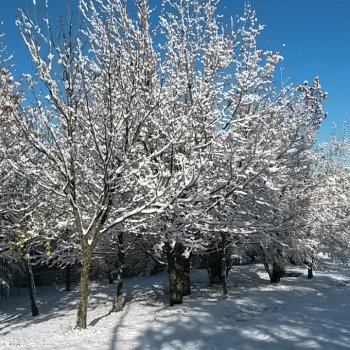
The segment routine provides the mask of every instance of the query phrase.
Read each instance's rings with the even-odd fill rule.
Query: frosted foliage
[[[324,253],[336,260],[347,262],[349,258],[349,252],[350,238],[348,228],[350,215],[348,201],[350,193],[349,161],[350,153],[350,144],[347,137],[340,138],[335,136],[328,142],[319,144],[316,150],[317,161],[312,184],[308,192],[312,204],[307,217],[307,221],[311,236],[318,252]]]
[[[136,2],[137,17],[130,16],[123,0],[81,1],[78,6],[84,24],[81,30],[52,40],[23,12],[17,23],[36,68],[36,75],[26,77],[38,102],[16,114],[17,121],[32,148],[31,159],[24,165],[41,189],[46,200],[39,206],[56,214],[44,218],[50,221],[51,236],[61,237],[63,230],[71,231],[73,251],[79,251],[78,239],[89,250],[93,250],[100,238],[112,230],[126,227],[136,234],[151,230],[160,242],[182,242],[186,247],[186,254],[193,250],[202,250],[215,239],[217,232],[224,232],[231,244],[240,245],[255,242],[268,245],[283,241],[287,245],[302,238],[291,234],[299,223],[299,210],[307,203],[302,194],[312,161],[311,149],[319,124],[324,117],[322,101],[325,97],[317,77],[312,85],[276,89],[273,82],[275,69],[282,58],[277,52],[258,50],[256,40],[263,28],[257,23],[254,11],[247,5],[243,15],[232,23],[229,29],[217,14],[215,1],[208,2],[180,0],[163,2],[158,27],[154,29],[150,22],[150,11],[147,0]],[[41,81],[47,91],[37,89],[33,81]],[[50,29],[48,19],[44,19],[42,25]]]
[[[336,192],[333,182],[338,182],[343,170],[335,175],[324,174],[325,163],[318,163],[313,147],[320,124],[325,117],[322,107],[325,96],[318,77],[299,86],[277,86],[274,76],[282,58],[278,52],[260,49],[256,42],[263,29],[250,6],[246,5],[243,15],[228,23],[217,12],[217,1],[164,0],[152,11],[147,0],[136,1],[132,12],[124,0],[80,0],[77,5],[79,25],[63,21],[60,35],[51,32],[51,18],[32,19],[22,10],[17,24],[36,72],[24,75],[26,91],[22,99],[17,98],[10,74],[5,70],[0,74],[1,84],[12,88],[0,97],[0,118],[11,115],[11,130],[1,142],[0,161],[21,179],[10,186],[26,186],[15,207],[22,210],[13,233],[12,246],[35,245],[42,262],[62,266],[81,261],[83,297],[87,295],[89,272],[93,255],[109,249],[121,259],[136,246],[157,264],[164,255],[180,247],[184,259],[194,254],[220,250],[232,258],[241,257],[253,252],[267,263],[312,260],[321,245],[326,245],[325,234],[318,235],[325,227],[325,220],[316,213],[315,198],[324,198],[321,212],[328,213],[324,191]],[[335,214],[339,223],[346,219],[347,213],[331,211],[329,221]],[[333,198],[338,206],[346,200],[338,193]],[[80,299],[78,316],[82,314],[87,305]],[[321,179],[324,187],[318,185],[316,178]],[[150,19],[157,15],[157,25]],[[84,329],[84,320],[77,326]],[[5,142],[13,142],[12,148]]]
[[[23,217],[29,204],[29,199],[25,187],[27,181],[16,174],[12,165],[14,161],[19,161],[23,153],[24,147],[19,143],[18,136],[14,127],[13,112],[17,105],[20,99],[16,91],[16,87],[9,69],[11,68],[9,61],[5,53],[4,48],[0,52],[0,179],[0,252],[6,253],[8,250],[8,243],[10,240],[10,233],[19,223]]]

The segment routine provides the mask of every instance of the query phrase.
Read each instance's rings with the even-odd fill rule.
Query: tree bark
[[[118,256],[117,277],[117,289],[115,299],[114,299],[112,311],[115,312],[119,312],[123,310],[124,303],[123,290],[123,270],[125,253],[124,250],[124,245],[123,232],[121,232],[118,236],[118,241],[119,251]]]
[[[114,283],[113,270],[109,269],[108,274],[108,282],[109,284],[113,284]]]
[[[307,264],[308,272],[308,279],[312,279],[314,277],[313,274],[313,261],[312,261]]]
[[[225,233],[221,233],[221,248],[220,246],[221,254],[221,277],[223,288],[223,295],[226,299],[228,293],[227,284],[227,276],[226,272],[227,270],[226,243],[226,237]]]
[[[265,269],[269,276],[271,282],[272,276],[272,272],[269,265],[265,260],[263,263]]]
[[[89,285],[89,275],[91,263],[91,251],[90,247],[83,247],[83,251],[82,266],[80,281],[79,298],[77,318],[75,329],[86,329],[87,321],[87,309],[88,305]]]
[[[120,266],[117,271],[117,290],[113,305],[113,307],[112,311],[115,312],[119,312],[123,310],[124,299],[123,294],[123,275],[122,266]]]
[[[310,279],[314,277],[313,274],[313,264],[314,258],[312,258],[305,264],[307,264],[308,270],[308,279]]]
[[[277,262],[274,261],[272,265],[272,271],[269,264],[265,253],[262,247],[261,246],[262,260],[263,264],[269,276],[271,284],[272,283],[278,283],[280,282],[280,278],[285,275],[285,270],[283,266]]]
[[[223,297],[227,297],[228,292],[227,283],[227,277],[229,269],[228,264],[226,246],[227,245],[225,233],[220,233],[220,242],[218,246],[217,250],[209,254],[208,271],[209,276],[210,284],[222,284]]]
[[[186,296],[191,295],[190,273],[190,258],[183,258],[183,296]]]
[[[219,249],[210,253],[209,252],[209,257],[207,271],[208,271],[209,279],[210,284],[222,284],[222,251],[223,250]]]
[[[313,274],[313,270],[312,266],[309,266],[308,269],[308,279],[310,279],[314,277]]]
[[[180,281],[181,279],[182,286],[182,290],[181,292],[183,296],[186,296],[191,295],[190,280],[190,258],[187,258],[182,255],[185,251],[185,247],[181,244],[177,244],[175,249],[176,255],[176,262],[178,266],[178,270]],[[181,288],[181,286],[178,287]]]
[[[66,267],[66,291],[71,291],[71,264],[68,264]]]
[[[38,308],[37,308],[35,300],[35,283],[32,268],[30,261],[28,261],[27,266],[28,285],[29,289],[29,294],[31,305],[31,310],[32,316],[38,316],[39,314]]]
[[[169,289],[169,306],[173,306],[176,304],[182,304],[182,294],[183,288],[179,274],[179,269],[177,268],[176,257],[174,250],[171,247],[169,243],[166,243],[166,247],[168,267]]]
[[[279,263],[275,262],[273,264],[272,274],[270,277],[271,284],[272,283],[279,283],[281,278],[282,277],[283,277],[285,273],[285,269]]]
[[[185,247],[180,243],[176,243],[174,250],[175,265],[176,275],[176,281],[175,285],[177,294],[181,300],[181,304],[183,300],[183,293],[184,289],[183,282],[184,278],[183,263],[184,256],[182,255],[185,249]]]

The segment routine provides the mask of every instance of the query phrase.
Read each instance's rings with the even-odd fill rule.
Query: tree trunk
[[[190,258],[183,258],[183,263],[184,263],[182,267],[183,267],[183,296],[186,296],[191,295],[190,275]]]
[[[113,307],[112,311],[115,312],[119,312],[123,310],[124,299],[123,296],[123,274],[122,267],[121,264],[117,271],[117,290],[113,305]]]
[[[112,311],[115,312],[119,312],[123,310],[124,303],[123,290],[123,273],[124,259],[125,255],[124,248],[123,232],[121,232],[118,236],[118,241],[119,251],[118,256],[117,277],[117,290],[113,305]]]
[[[272,274],[270,277],[271,283],[278,283],[280,282],[280,278],[284,276],[285,272],[285,269],[279,263],[275,262],[274,261],[273,266]]]
[[[177,267],[174,249],[173,250],[167,241],[166,247],[168,267],[169,287],[169,306],[173,306],[176,304],[182,304],[182,292],[183,288],[179,274],[179,270]]]
[[[226,237],[225,233],[221,233],[221,248],[220,246],[221,254],[221,277],[223,288],[223,295],[226,299],[228,293],[227,286],[227,276],[226,272],[227,270],[226,243]]]
[[[270,277],[270,279],[271,283],[276,284],[274,283],[278,283],[280,282],[280,278],[278,274],[278,273],[274,267],[273,265],[272,274]]]
[[[79,298],[77,318],[75,329],[86,329],[87,319],[88,296],[89,294],[89,275],[91,263],[91,251],[90,247],[83,247],[82,267],[80,281]]]
[[[313,274],[313,266],[314,258],[313,258],[309,259],[309,260],[305,262],[308,268],[308,279],[310,279],[314,277]]]
[[[312,262],[307,265],[308,269],[308,279],[310,279],[314,277],[313,274],[313,262]]]
[[[271,284],[272,283],[278,283],[280,282],[280,278],[284,276],[285,274],[285,270],[283,266],[277,262],[273,262],[272,267],[272,271],[269,264],[265,253],[262,247],[261,246],[262,260],[263,264],[269,276]]]
[[[28,280],[29,294],[31,305],[31,310],[32,316],[36,316],[40,314],[36,305],[35,298],[35,283],[32,268],[30,261],[30,259],[27,264],[27,272]]]
[[[68,264],[66,267],[66,291],[71,291],[71,264]]]
[[[176,262],[178,266],[178,272],[182,285],[182,296],[186,296],[191,295],[190,282],[190,258],[187,258],[182,255],[185,251],[185,247],[181,244],[177,244],[175,249],[176,255]],[[181,288],[181,286],[178,287]]]
[[[226,241],[226,237],[225,233],[221,233],[220,236],[221,240],[216,251],[214,251],[209,254],[208,271],[209,276],[210,284],[222,284],[223,289],[222,289],[224,297],[227,297],[228,292],[227,285],[227,277],[229,269],[228,264],[226,248],[227,243]]]
[[[265,269],[269,276],[271,282],[272,278],[272,272],[269,265],[265,260],[263,263]]]
[[[113,284],[114,283],[113,270],[110,269],[108,272],[108,282],[109,284]]]
[[[314,278],[313,277],[313,270],[312,266],[310,267],[308,267],[308,279]]]
[[[222,251],[223,250],[219,249],[210,253],[209,254],[209,258],[207,270],[208,271],[209,279],[210,284],[222,284]]]
[[[177,294],[181,300],[181,304],[182,302],[184,288],[183,283],[184,277],[183,264],[183,260],[184,258],[182,254],[184,252],[185,248],[182,244],[178,243],[176,243],[174,250],[175,265],[176,273],[176,281],[175,285]]]

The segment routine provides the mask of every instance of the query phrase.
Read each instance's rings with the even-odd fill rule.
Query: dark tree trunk
[[[308,270],[308,279],[310,279],[314,277],[313,274],[313,262],[314,261],[310,262],[307,264]]]
[[[273,264],[272,274],[270,277],[271,283],[279,283],[282,276],[283,277],[285,274],[285,269],[279,263],[275,262]]]
[[[178,243],[180,244],[176,244],[175,251],[176,256],[175,256],[178,276],[182,285],[182,290],[181,292],[183,296],[187,296],[191,294],[190,283],[190,259],[183,256],[184,251],[185,253],[185,248],[182,244]],[[181,288],[181,285],[179,285],[178,288]]]
[[[69,263],[66,267],[66,291],[71,291],[71,266]]]
[[[271,284],[272,283],[276,283],[280,282],[280,277],[278,273],[276,268],[275,267],[275,262],[272,266],[272,268],[271,270],[270,264],[265,261],[263,264],[265,269],[269,276]]]
[[[310,279],[314,277],[313,274],[313,266],[314,258],[312,258],[307,262],[308,272],[308,279]]]
[[[123,310],[124,299],[123,296],[123,275],[122,266],[120,262],[120,266],[117,271],[117,289],[116,294],[113,305],[113,312],[119,312]]]
[[[169,243],[166,243],[166,249],[168,266],[169,288],[169,306],[173,306],[176,304],[182,304],[182,300],[183,294],[182,296],[183,287],[181,279],[179,275],[179,269],[176,262],[176,255],[174,251],[176,248],[172,249]]]
[[[207,268],[209,276],[210,284],[222,284],[223,297],[227,297],[228,292],[227,283],[227,277],[230,269],[228,265],[229,262],[227,258],[227,244],[226,237],[225,233],[220,233],[220,242],[217,250],[210,253],[209,256],[208,268]]]
[[[277,262],[273,262],[272,267],[272,271],[268,261],[265,252],[261,246],[262,261],[265,268],[269,276],[271,284],[272,283],[278,283],[280,282],[280,278],[284,276],[285,274],[285,270],[283,266]]]
[[[280,278],[276,270],[274,268],[272,271],[272,274],[270,278],[271,283],[278,283],[280,282]]]
[[[113,270],[110,269],[108,272],[108,282],[109,284],[113,284],[114,282]]]
[[[29,260],[27,264],[26,263],[27,268],[28,284],[29,290],[29,294],[31,306],[31,310],[32,316],[38,316],[39,314],[38,308],[37,308],[35,300],[35,283],[32,268],[32,267]]]
[[[117,288],[116,295],[114,300],[112,312],[119,312],[123,310],[124,303],[123,290],[123,270],[125,253],[124,250],[124,246],[123,233],[121,232],[118,236],[118,241],[119,251],[118,256],[117,277]]]
[[[272,273],[271,269],[269,265],[265,260],[263,263],[265,269],[269,276],[271,282],[272,277]]]
[[[183,258],[183,296],[186,296],[191,295],[190,273],[190,258]]]
[[[269,276],[271,284],[272,282],[273,284],[272,280],[273,282],[273,271],[271,269],[269,264],[265,253],[262,247],[261,248],[261,252],[262,256],[261,254],[263,264],[265,269]]]
[[[80,279],[79,298],[78,306],[77,319],[75,329],[86,329],[87,319],[88,296],[89,294],[89,275],[91,263],[91,251],[90,247],[85,247],[85,249],[83,245],[83,251],[81,275]]]
[[[225,233],[221,233],[221,248],[220,246],[221,254],[221,277],[223,288],[223,295],[226,299],[228,293],[227,284],[227,272],[226,274],[227,269],[227,265],[226,246],[226,237]]]
[[[208,269],[209,280],[210,284],[222,284],[222,251],[223,250],[219,249],[210,253],[209,252],[209,257],[207,271]]]
[[[10,284],[12,281],[12,275],[10,270],[11,270],[9,265],[5,258],[1,258],[1,254],[0,257],[0,276],[3,278],[0,278],[0,300],[5,299],[9,296],[9,292]]]

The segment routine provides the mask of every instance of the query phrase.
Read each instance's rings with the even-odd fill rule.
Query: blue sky
[[[299,84],[306,80],[312,81],[313,77],[319,75],[323,88],[330,94],[325,104],[325,109],[329,114],[328,120],[324,121],[318,139],[327,139],[332,133],[331,126],[332,122],[339,123],[339,130],[343,121],[350,119],[350,0],[251,0],[252,7],[256,10],[259,22],[266,25],[259,43],[262,49],[272,49],[280,51],[284,59],[281,66],[283,70],[283,77],[291,82]],[[15,62],[18,72],[26,72],[30,71],[29,57],[24,46],[14,23],[18,12],[17,8],[28,8],[31,13],[33,8],[32,0],[0,0],[0,17],[3,22],[2,31],[6,33],[6,42],[9,52],[15,52]],[[221,0],[219,12],[227,16],[234,16],[243,12],[244,0]],[[65,14],[66,0],[49,0],[50,12],[53,16],[60,14]],[[151,0],[151,4],[157,4],[160,0]],[[78,0],[71,0],[72,8]],[[45,0],[37,0],[38,5]]]

